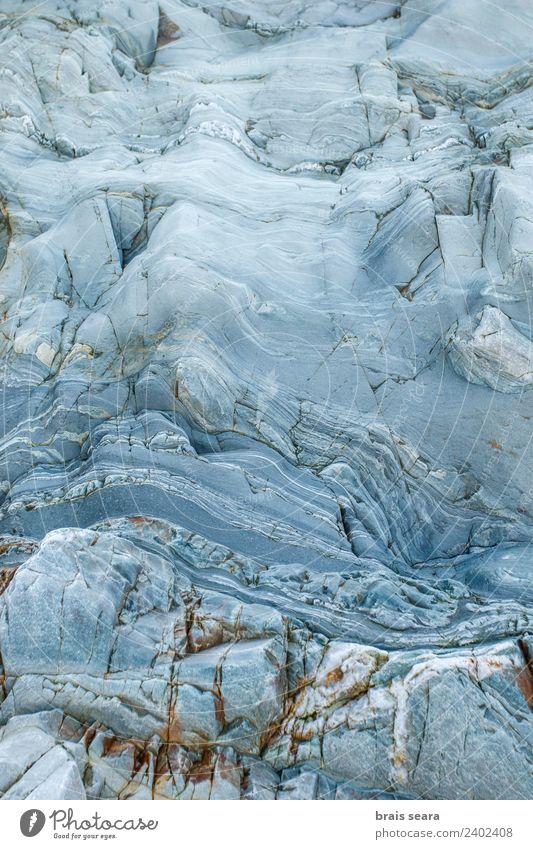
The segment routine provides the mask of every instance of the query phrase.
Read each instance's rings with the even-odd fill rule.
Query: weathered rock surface
[[[191,0],[46,0],[42,4],[5,0],[0,13],[0,271],[2,379],[0,459],[0,793],[3,798],[293,799],[298,798],[532,798],[533,678],[531,423],[533,412],[533,192],[531,12],[525,0],[499,6],[444,0],[283,2],[216,0],[205,7]]]

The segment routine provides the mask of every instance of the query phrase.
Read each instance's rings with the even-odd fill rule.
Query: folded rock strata
[[[533,180],[530,10],[525,0],[472,7],[457,0],[298,2],[160,0],[47,0],[38,4],[5,0],[0,11],[0,271],[2,379],[0,461],[0,795],[6,799],[177,799],[532,798],[533,675],[531,554],[533,507],[531,484]]]

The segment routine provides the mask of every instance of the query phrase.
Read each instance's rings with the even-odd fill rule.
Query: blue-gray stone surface
[[[3,0],[0,11],[0,345],[2,360],[0,474],[0,793],[4,799],[532,798],[533,588],[533,456],[533,8],[526,0],[497,4],[444,0],[214,0],[204,6],[195,0]]]

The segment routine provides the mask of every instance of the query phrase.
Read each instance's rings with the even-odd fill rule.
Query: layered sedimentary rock
[[[0,792],[3,798],[293,799],[298,798],[531,798],[533,683],[531,424],[533,413],[533,146],[531,10],[524,0],[498,6],[449,0],[318,2],[99,0],[4,0],[0,16],[0,293],[2,305],[2,439],[0,443]]]

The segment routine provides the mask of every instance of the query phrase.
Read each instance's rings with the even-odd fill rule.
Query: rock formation
[[[0,463],[0,795],[5,799],[532,798],[533,678],[531,547],[533,533],[531,425],[533,414],[533,10],[526,0],[497,4],[444,0],[189,0],[3,0],[0,15],[0,269],[2,381]]]

